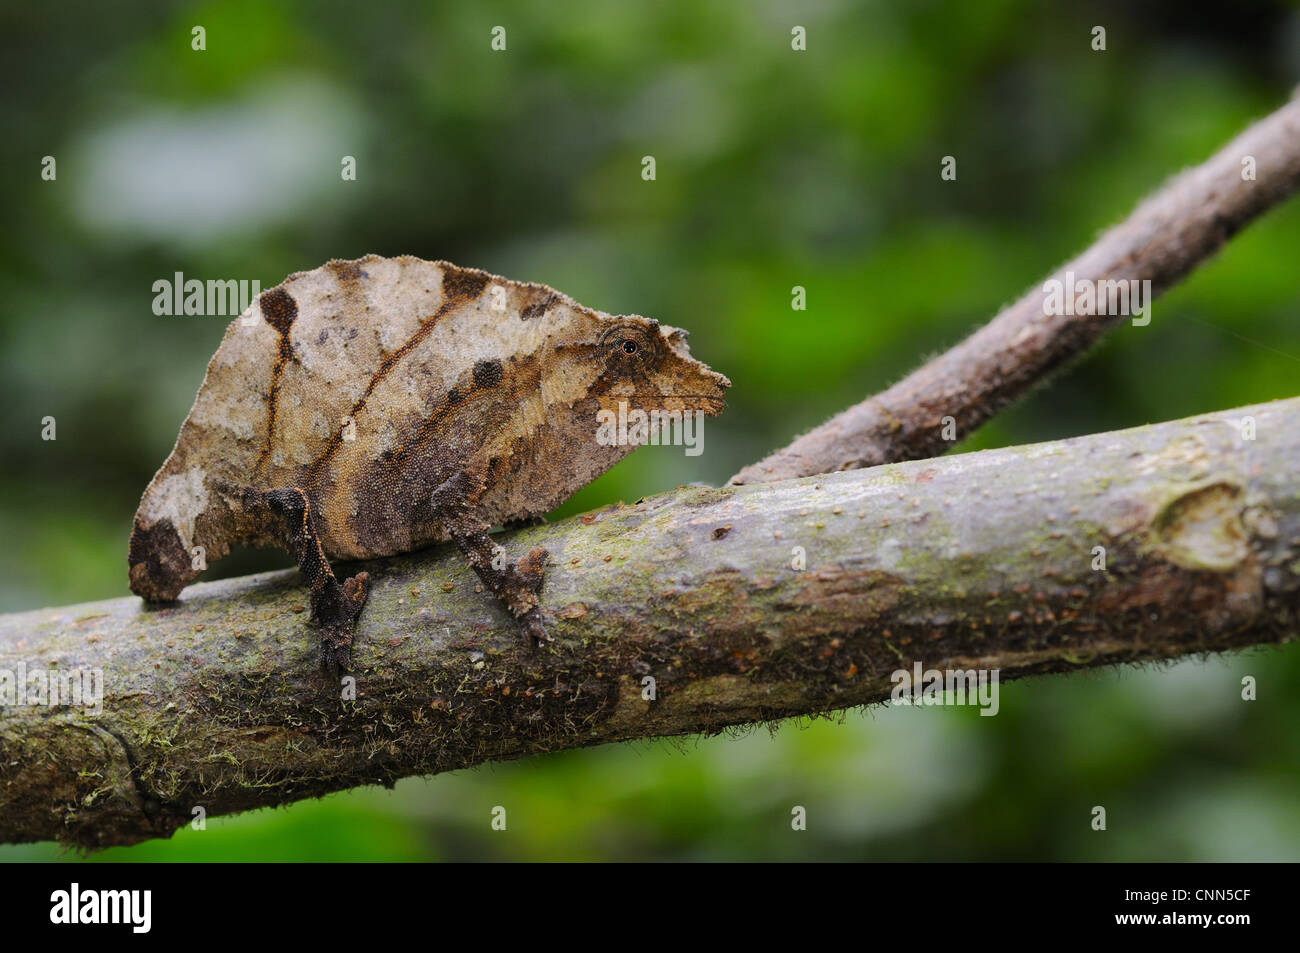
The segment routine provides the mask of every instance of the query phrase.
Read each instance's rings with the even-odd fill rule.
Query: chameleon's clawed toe
[[[343,585],[344,593],[349,603],[355,606],[354,618],[361,610],[368,598],[370,581],[369,573],[363,571],[345,580]]]
[[[320,666],[322,671],[329,675],[336,677],[349,671],[351,666],[352,631],[342,631],[326,630],[322,635],[320,654]]]
[[[550,555],[548,550],[543,547],[539,546],[533,548],[525,557],[517,561],[515,565],[515,570],[525,588],[535,597],[539,596],[544,576],[545,564]]]
[[[533,609],[519,619],[520,626],[524,634],[527,648],[533,649],[542,643],[552,643],[554,639],[542,624],[539,610]]]

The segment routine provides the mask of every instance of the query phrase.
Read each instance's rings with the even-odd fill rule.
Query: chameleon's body
[[[433,542],[455,540],[483,579],[536,638],[543,635],[536,603],[546,551],[536,550],[517,563],[507,563],[485,534],[492,525],[533,519],[545,513],[636,448],[597,442],[597,413],[625,401],[632,409],[719,413],[728,381],[688,355],[684,333],[639,316],[617,317],[593,311],[542,285],[520,283],[442,262],[371,256],[296,274],[264,294],[226,331],[171,454],[145,491],[135,519],[128,560],[131,589],[151,602],[172,600],[202,569],[237,545],[284,547],[294,554],[312,590],[313,618],[323,626],[323,660],[332,665],[347,664],[353,625],[366,597],[366,573],[338,583],[326,558],[364,559],[407,552]]]

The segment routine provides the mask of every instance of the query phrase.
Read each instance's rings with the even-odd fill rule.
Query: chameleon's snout
[[[150,602],[163,602],[175,600],[187,582],[197,574],[192,567],[190,555],[170,520],[164,518],[146,527],[137,518],[130,538],[129,549],[129,584],[133,592]]]
[[[676,327],[660,326],[660,334],[668,345],[670,353],[662,368],[660,384],[665,395],[674,394],[681,398],[685,409],[698,410],[710,415],[717,415],[725,406],[725,392],[731,385],[731,381],[691,355],[687,340],[687,332]]]

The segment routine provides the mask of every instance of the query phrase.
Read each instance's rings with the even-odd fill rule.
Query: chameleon
[[[310,623],[320,630],[322,667],[336,672],[348,669],[357,623],[372,584],[367,571],[339,580],[330,560],[368,560],[453,541],[486,587],[513,616],[529,648],[548,640],[539,603],[548,552],[540,546],[511,561],[488,533],[495,526],[533,523],[636,448],[597,440],[597,414],[617,408],[719,414],[730,380],[689,355],[687,332],[639,315],[613,315],[588,308],[545,285],[519,282],[444,261],[370,255],[296,273],[260,295],[225,331],[170,454],[147,487],[134,517],[128,553],[130,589],[149,603],[172,602],[203,570],[238,546],[283,548],[293,557],[310,592]]]

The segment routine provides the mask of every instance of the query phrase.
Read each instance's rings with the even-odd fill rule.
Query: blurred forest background
[[[561,515],[699,480],[715,483],[959,339],[1090,241],[1156,186],[1286,100],[1300,77],[1300,9],[1289,3],[1132,2],[663,0],[328,3],[234,0],[227,2],[6,4],[0,23],[4,83],[0,239],[0,612],[124,596],[129,523],[144,486],[170,449],[228,319],[154,315],[152,282],[173,276],[281,281],[288,273],[369,252],[439,258],[553,286],[602,311],[645,314],[691,329],[694,353],[733,379],[729,411],[707,425],[704,455],[645,448],[567,503]],[[880,709],[735,736],[637,744],[552,755],[240,816],[93,859],[967,859],[1300,860],[1300,644],[1289,649],[1004,685],[997,718],[966,709]],[[1149,327],[1120,326],[1098,350],[964,444],[962,451],[1126,427],[1297,394],[1300,389],[1300,199],[1235,237],[1225,252],[1156,304]],[[219,564],[210,578],[290,564],[283,554],[250,553]],[[46,844],[0,848],[1,860],[77,859]],[[490,831],[492,806],[508,806],[509,831]],[[1240,678],[1259,678],[1259,701],[1241,702]],[[1092,832],[1089,810],[1106,805],[1110,830]],[[793,804],[808,808],[808,831],[790,831]],[[942,156],[957,157],[958,180],[940,181]],[[807,312],[791,312],[792,286],[807,288]],[[507,27],[507,52],[490,50],[493,26]],[[807,28],[807,52],[791,51],[793,25]],[[57,442],[39,438],[44,416],[57,417]],[[342,156],[356,156],[357,181],[341,180]],[[656,157],[657,181],[641,180],[642,156]],[[57,181],[40,178],[44,155],[57,157]],[[1094,24],[1107,28],[1107,50],[1090,48]],[[206,51],[191,50],[192,26],[206,28]]]

